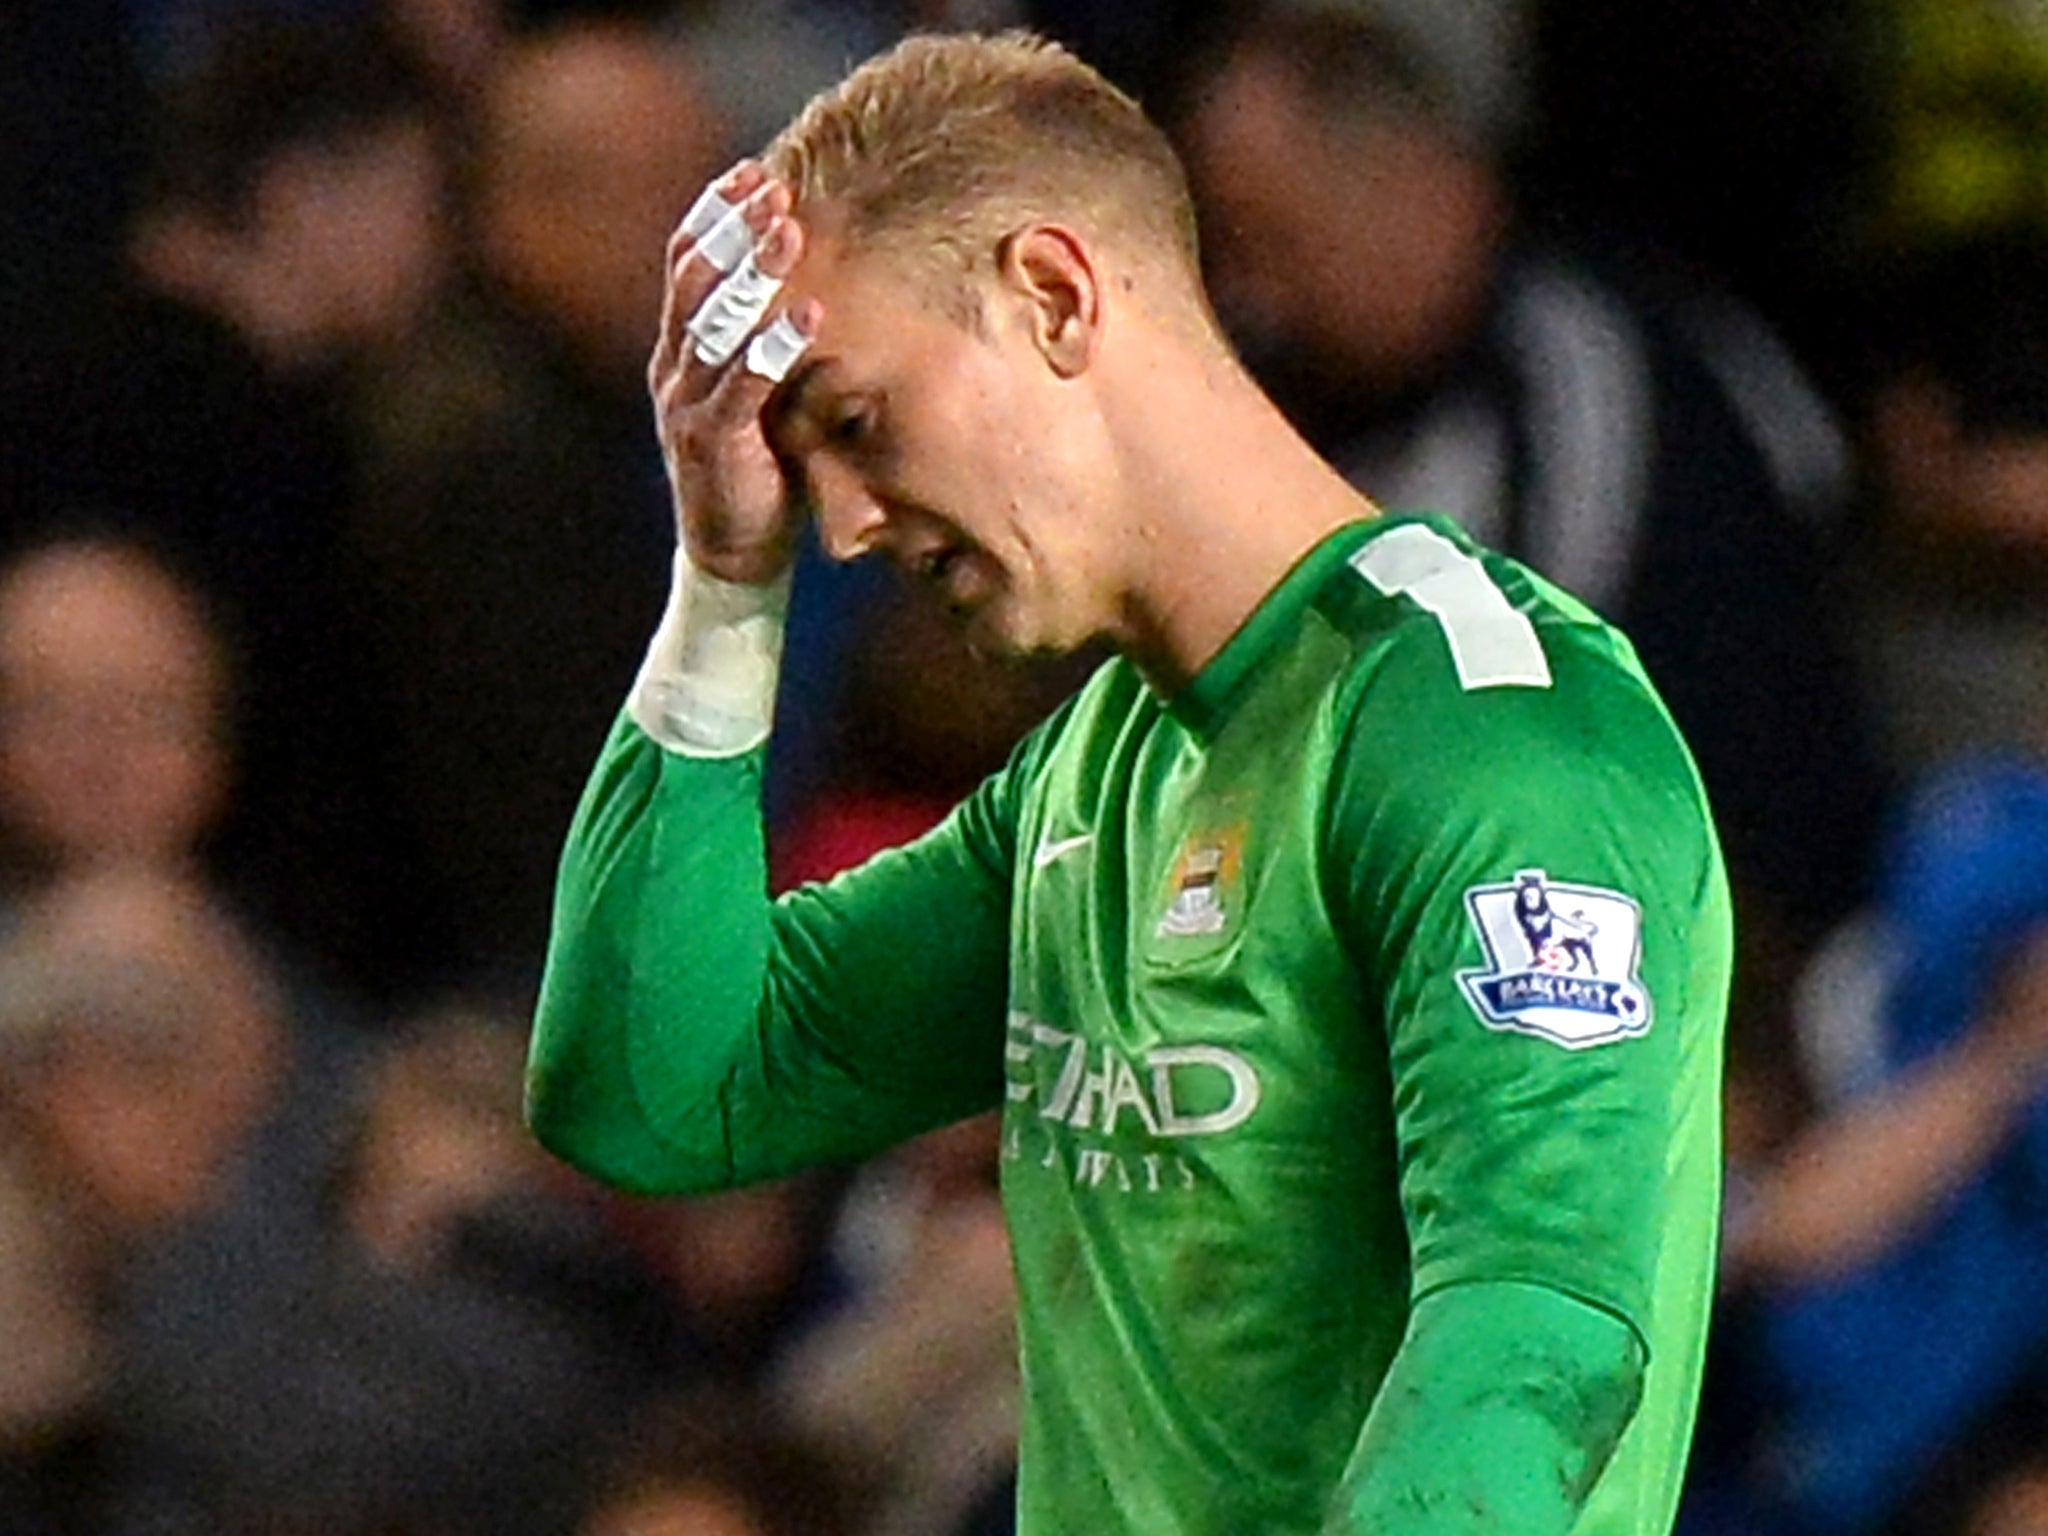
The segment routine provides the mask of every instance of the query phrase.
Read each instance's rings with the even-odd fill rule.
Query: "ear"
[[[1094,251],[1076,232],[1057,224],[1035,224],[1007,235],[997,254],[1001,285],[1023,301],[1034,346],[1060,378],[1076,378],[1093,363],[1103,332],[1103,277]]]

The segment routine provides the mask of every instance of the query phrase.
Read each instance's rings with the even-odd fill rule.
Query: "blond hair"
[[[837,232],[863,249],[886,247],[929,260],[936,255],[970,277],[992,263],[1001,237],[1032,218],[1070,219],[1090,232],[1125,237],[1136,254],[1161,253],[1199,290],[1195,217],[1184,172],[1167,139],[1132,99],[1063,47],[1026,31],[997,34],[913,35],[812,99],[764,152],[769,171],[792,186],[798,205],[828,203],[842,223]]]

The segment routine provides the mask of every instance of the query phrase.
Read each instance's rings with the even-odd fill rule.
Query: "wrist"
[[[788,571],[761,583],[736,581],[700,568],[680,544],[675,554],[669,601],[628,699],[628,712],[649,737],[667,750],[694,757],[736,757],[764,743],[771,728],[791,578]]]
[[[794,539],[780,536],[764,544],[748,548],[709,550],[681,545],[678,553],[699,574],[728,586],[755,588],[786,587],[795,554]]]

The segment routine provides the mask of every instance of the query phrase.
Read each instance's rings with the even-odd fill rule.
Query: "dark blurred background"
[[[1683,1527],[1695,1536],[2048,1536],[2048,12],[2035,0],[618,0],[0,0],[0,1536],[836,1536],[980,1536],[1007,1531],[1017,1393],[992,1126],[972,1121],[870,1165],[705,1201],[622,1201],[547,1163],[519,1129],[519,1071],[560,838],[660,609],[673,530],[641,385],[665,236],[699,187],[854,60],[917,28],[1031,24],[1064,39],[1143,99],[1188,158],[1217,306],[1258,375],[1317,447],[1383,505],[1449,512],[1624,624],[1697,750],[1735,875],[1743,947],[1730,1046],[1724,1292]],[[915,593],[810,555],[800,569],[769,795],[777,881],[815,879],[928,827],[1078,682],[1085,666],[998,667],[967,654]]]

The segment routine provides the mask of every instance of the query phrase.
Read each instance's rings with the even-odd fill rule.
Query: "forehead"
[[[920,355],[965,338],[964,328],[949,314],[944,301],[955,292],[947,283],[966,280],[946,273],[942,255],[923,263],[899,246],[863,249],[833,232],[829,223],[816,233],[807,217],[805,252],[786,284],[784,305],[793,307],[814,299],[824,311],[810,355],[818,362],[840,365],[818,370],[828,378]]]
[[[893,316],[927,306],[925,298],[932,286],[933,272],[897,243],[883,245],[851,239],[829,214],[815,215],[807,208],[796,216],[805,233],[804,253],[786,284],[787,302],[794,304],[813,298],[826,308],[826,331],[876,310]]]

